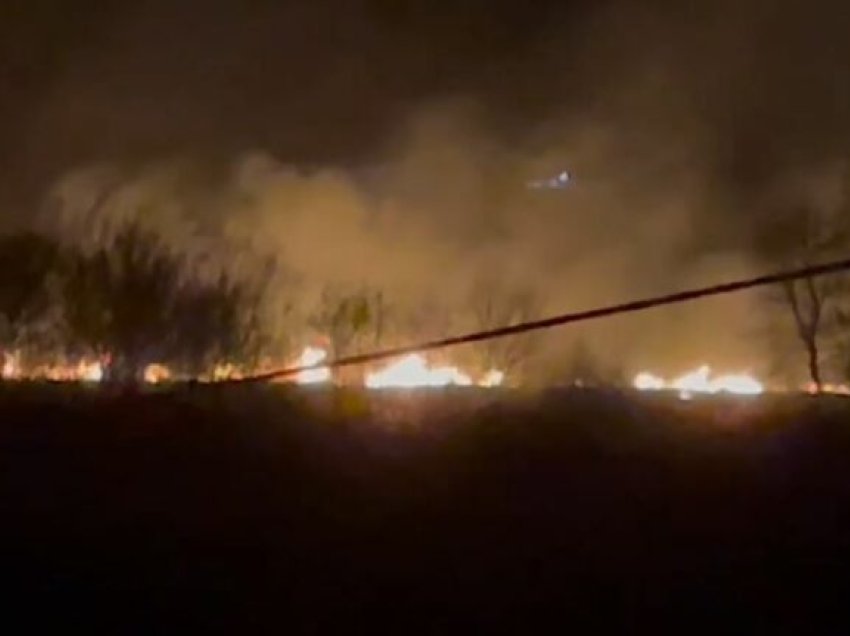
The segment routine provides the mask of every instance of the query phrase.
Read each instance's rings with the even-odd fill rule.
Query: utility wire
[[[391,348],[380,351],[343,357],[325,363],[280,369],[236,379],[223,380],[222,384],[247,383],[256,383],[291,377],[305,371],[321,368],[339,368],[385,360],[413,353],[418,353],[499,338],[576,323],[647,310],[663,306],[687,302],[703,298],[717,296],[774,284],[844,272],[850,270],[850,258],[842,260],[735,281],[578,312],[563,314],[543,319],[416,344]]]

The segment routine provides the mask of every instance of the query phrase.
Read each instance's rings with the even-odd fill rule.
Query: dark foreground
[[[0,514],[3,591],[0,602],[3,633],[36,633],[45,627],[89,633],[92,626],[113,633],[325,633],[333,629],[355,632],[540,632],[542,625],[588,623],[636,633],[659,621],[682,621],[691,627],[781,624],[811,634],[812,621],[841,621],[845,613],[843,584],[850,560],[850,403],[839,401],[790,398],[682,404],[602,393],[561,391],[533,397],[442,394],[412,396],[309,395],[264,387],[119,396],[59,387],[0,387]]]

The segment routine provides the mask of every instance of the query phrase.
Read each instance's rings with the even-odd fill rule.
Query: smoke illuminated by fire
[[[635,376],[633,383],[634,388],[641,391],[654,391],[669,390],[678,392],[684,400],[695,394],[708,394],[727,393],[739,395],[758,395],[764,392],[763,384],[752,376],[745,374],[729,374],[711,377],[710,366],[704,365],[697,369],[684,374],[668,382],[660,377],[647,372],[642,372]]]

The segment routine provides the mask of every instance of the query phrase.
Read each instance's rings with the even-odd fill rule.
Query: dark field
[[[2,511],[3,633],[102,628],[113,633],[305,633],[344,629],[353,632],[541,631],[542,625],[588,623],[635,633],[658,621],[681,620],[692,627],[781,624],[808,634],[813,619],[839,622],[843,617],[850,531],[850,400],[796,397],[682,402],[605,392],[560,390],[536,396],[465,392],[371,395],[290,391],[279,387],[200,388],[140,395],[106,393],[66,387],[0,387],[0,492]]]

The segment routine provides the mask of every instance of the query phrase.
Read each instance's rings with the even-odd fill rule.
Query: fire
[[[299,384],[312,384],[323,383],[329,381],[331,377],[331,371],[326,367],[319,367],[314,369],[305,370],[298,373],[295,381]],[[315,365],[324,361],[327,357],[327,352],[323,349],[312,347],[306,347],[301,354],[294,366],[303,367]]]
[[[144,381],[149,384],[157,384],[168,381],[171,377],[170,369],[166,366],[158,363],[154,363],[149,365],[144,369],[143,376]]]
[[[762,384],[754,378],[745,374],[730,374],[718,377],[714,380],[712,385],[717,391],[745,395],[757,395],[764,392],[764,388]]]
[[[454,366],[430,367],[422,354],[415,353],[406,356],[379,371],[367,374],[365,380],[365,386],[371,389],[390,388],[408,388],[458,386],[468,387],[473,385],[488,388],[501,386],[505,378],[505,373],[497,369],[490,369],[479,381],[474,382],[470,376]]]
[[[0,369],[0,378],[6,380],[19,378],[21,375],[21,371],[19,357],[18,353],[3,353],[3,362],[2,369]]]
[[[242,375],[238,368],[233,363],[219,363],[214,366],[210,378],[203,378],[206,379],[210,379],[214,382],[240,379]]]
[[[367,374],[364,384],[369,388],[387,388],[392,387],[403,388],[426,387],[441,387],[450,385],[469,386],[473,384],[471,378],[454,367],[429,368],[423,356],[419,354],[410,354],[378,372]]]
[[[642,372],[636,376],[633,382],[633,386],[640,391],[662,390],[666,387],[666,383],[663,379],[648,372]]]
[[[104,372],[102,363],[96,360],[82,359],[75,363],[61,362],[56,362],[25,368],[21,361],[21,355],[19,351],[3,354],[3,363],[0,369],[0,379],[7,380],[34,380],[100,382],[103,378]]]
[[[712,377],[710,366],[704,365],[668,382],[659,377],[647,372],[640,373],[634,378],[633,387],[641,391],[676,390],[683,399],[687,399],[694,394],[707,394],[728,393],[740,395],[757,395],[763,393],[764,387],[758,380],[748,374],[730,374]]]
[[[100,362],[94,361],[95,362],[81,361],[78,365],[76,371],[76,377],[81,380],[87,382],[100,382],[103,378],[103,368]]]
[[[806,392],[813,395],[820,393],[830,395],[839,395],[846,396],[850,395],[850,386],[843,384],[837,384],[827,383],[822,385],[819,392],[814,383],[808,383],[805,388]]]
[[[491,388],[500,386],[504,383],[505,375],[503,371],[492,369],[487,372],[479,383],[479,386],[487,388]]]
[[[496,387],[502,385],[506,375],[498,369],[491,369],[475,383],[471,377],[454,366],[430,367],[422,355],[412,354],[378,371],[366,374],[365,387],[372,389],[394,387],[414,388],[419,387],[465,386]],[[2,352],[0,359],[0,380],[36,380],[41,379],[59,382],[100,382],[104,379],[107,362],[93,358],[85,358],[74,361],[61,360],[34,367],[23,367],[20,351]],[[244,370],[231,363],[221,362],[200,377],[201,381],[212,382],[244,377]],[[295,383],[303,385],[329,382],[332,378],[331,369],[325,365],[300,371],[294,378]],[[290,366],[295,367],[310,367],[324,363],[328,357],[326,350],[318,347],[307,346]],[[143,369],[142,376],[145,383],[156,384],[173,379],[172,369],[161,363],[151,363]]]
[[[482,387],[497,387],[503,383],[505,376],[503,372],[496,369],[489,370],[476,384],[470,376],[453,366],[437,367],[430,367],[423,355],[414,353],[400,359],[377,371],[366,374],[364,384],[368,389],[395,388],[441,387],[452,385],[457,386],[471,386],[475,384]],[[295,382],[301,385],[328,383],[333,377],[329,367],[318,367],[299,371],[295,377]],[[327,360],[328,354],[323,348],[307,346],[290,366],[297,367],[308,367],[320,364]]]

